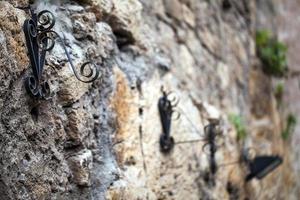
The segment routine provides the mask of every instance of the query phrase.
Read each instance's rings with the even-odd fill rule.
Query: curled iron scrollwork
[[[23,26],[23,30],[25,37],[28,54],[29,59],[33,74],[27,77],[25,81],[25,87],[28,93],[35,97],[44,99],[48,99],[50,96],[50,86],[47,80],[43,80],[43,70],[45,63],[46,53],[54,48],[55,44],[55,40],[59,40],[62,45],[68,61],[76,78],[80,81],[87,83],[90,83],[94,81],[99,77],[100,73],[99,69],[94,62],[88,61],[82,64],[78,73],[73,63],[64,41],[65,38],[61,37],[58,33],[51,29],[55,26],[55,18],[52,12],[48,10],[44,10],[36,14],[30,5],[26,7],[18,8],[29,10],[32,18],[25,20]]]

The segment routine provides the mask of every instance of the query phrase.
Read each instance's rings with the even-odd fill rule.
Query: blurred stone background
[[[0,107],[1,111],[0,130],[0,199],[100,199],[126,200],[149,199],[286,199],[297,200],[300,195],[299,122],[289,140],[283,140],[281,134],[284,128],[286,116],[291,112],[296,116],[300,115],[299,105],[298,50],[300,46],[297,42],[298,37],[300,1],[291,0],[114,0],[34,1],[37,11],[48,9],[58,18],[54,29],[59,33],[64,33],[73,60],[77,66],[91,57],[101,69],[101,78],[91,84],[80,83],[72,74],[60,43],[48,54],[44,75],[50,82],[52,97],[49,101],[34,100],[26,93],[23,83],[27,75],[31,73],[22,26],[29,13],[15,7],[29,4],[27,0],[0,1]],[[209,170],[208,155],[202,151],[203,142],[184,142],[203,139],[203,127],[209,123],[208,119],[219,120],[222,132],[216,157],[219,165],[239,160],[243,148],[253,147],[258,155],[281,155],[284,159],[283,164],[271,174],[261,181],[244,182],[247,171],[243,163],[219,168],[214,186],[208,178]],[[269,29],[288,46],[289,75],[282,79],[270,77],[262,71],[262,65],[256,56],[255,37],[256,29]],[[159,149],[159,139],[161,128],[157,107],[162,85],[166,91],[173,91],[180,99],[177,109],[181,115],[179,119],[172,122],[171,133],[177,143],[169,155],[162,154]],[[236,128],[230,121],[230,115],[241,116],[246,130],[246,137],[238,139]],[[282,80],[285,84],[283,104],[280,108],[274,94],[274,86]]]

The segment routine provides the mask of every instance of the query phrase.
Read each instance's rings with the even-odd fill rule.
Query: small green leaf
[[[230,115],[229,116],[229,120],[233,125],[235,128],[237,132],[237,140],[244,140],[246,138],[247,134],[245,125],[241,117],[242,116],[232,114]]]
[[[286,120],[286,126],[282,133],[282,138],[285,140],[287,140],[294,131],[297,123],[297,119],[293,114],[289,114]]]

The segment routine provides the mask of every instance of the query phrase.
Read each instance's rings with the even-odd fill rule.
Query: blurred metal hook
[[[174,138],[170,135],[171,123],[172,119],[175,120],[180,118],[180,114],[179,112],[174,110],[174,107],[177,106],[177,105],[179,101],[177,97],[175,95],[174,97],[170,99],[170,95],[174,93],[172,92],[167,93],[163,88],[161,88],[162,94],[158,102],[158,106],[162,128],[163,133],[161,134],[160,139],[160,148],[161,152],[166,153],[170,152],[173,148],[175,143]],[[176,117],[174,119],[173,115],[174,116]],[[176,115],[173,114],[176,113]]]

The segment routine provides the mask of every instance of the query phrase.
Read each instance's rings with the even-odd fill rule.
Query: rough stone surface
[[[297,199],[299,192],[289,149],[281,138],[282,123],[272,89],[272,80],[262,72],[260,64],[256,61],[254,36],[257,7],[256,1],[224,0],[209,1],[205,0],[96,0],[58,1],[35,1],[36,10],[50,9],[57,17],[55,29],[60,35],[63,31],[74,64],[78,66],[88,59],[93,59],[100,69],[101,77],[93,83],[88,84],[78,81],[71,71],[62,47],[59,41],[48,55],[43,76],[50,81],[52,97],[49,101],[34,100],[26,92],[23,84],[25,77],[31,73],[21,24],[30,14],[13,6],[25,5],[28,1],[0,1],[0,110],[0,199],[114,199],[272,199]],[[243,149],[251,146],[258,155],[278,154],[284,157],[284,164],[261,181],[243,182],[247,171],[245,164],[223,165],[239,160]],[[172,121],[171,133],[175,141],[174,149],[168,154],[161,154],[159,147],[159,138],[162,131],[157,105],[162,89],[172,91],[180,100],[176,108],[181,118]],[[221,134],[217,141],[216,161],[220,167],[215,177],[210,176],[208,156],[202,149],[204,136],[203,128],[211,121],[218,122]],[[247,136],[243,141],[237,141],[237,132],[228,120],[231,114],[241,115],[246,124]]]
[[[281,116],[284,125],[286,116],[291,113],[298,119],[300,118],[300,109],[298,101],[300,96],[299,83],[299,58],[298,54],[300,47],[298,40],[299,40],[299,28],[298,24],[300,19],[299,17],[300,5],[298,1],[267,0],[269,1],[258,1],[260,6],[257,13],[257,24],[258,28],[267,28],[273,32],[276,36],[288,46],[288,58],[289,74],[287,78],[283,80],[277,80],[273,81],[273,87],[276,87],[276,84],[280,83],[284,83],[284,95],[283,106],[288,108],[282,111]],[[285,145],[291,153],[290,156],[293,161],[292,168],[291,170],[297,172],[295,179],[299,180],[300,176],[299,160],[300,156],[299,152],[300,134],[300,123],[297,123],[294,133],[288,142],[291,145]],[[296,180],[296,186],[292,190],[296,197],[299,197],[300,193],[299,186],[300,182]]]

